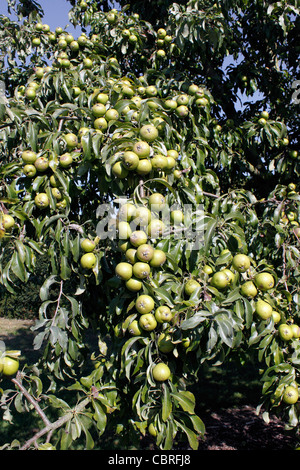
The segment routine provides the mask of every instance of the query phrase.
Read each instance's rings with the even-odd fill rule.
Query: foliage
[[[288,340],[280,334],[279,325],[299,324],[299,175],[297,103],[290,104],[291,85],[299,77],[295,39],[300,20],[296,2],[277,2],[272,8],[264,2],[209,2],[192,1],[181,4],[164,2],[166,13],[162,24],[156,16],[144,19],[145,2],[141,2],[141,16],[126,6],[121,12],[100,10],[96,2],[77,2],[70,11],[70,20],[84,29],[77,39],[62,30],[51,32],[34,10],[20,23],[1,16],[0,46],[3,63],[1,77],[7,90],[0,103],[1,195],[0,243],[1,283],[11,294],[36,271],[38,256],[47,256],[50,268],[41,285],[39,317],[35,324],[35,348],[43,350],[41,361],[24,367],[11,382],[19,392],[6,387],[1,400],[5,420],[13,421],[13,410],[26,413],[33,409],[43,421],[43,429],[24,444],[15,441],[7,446],[25,449],[51,442],[59,449],[69,449],[80,436],[85,435],[87,450],[94,447],[94,429],[101,437],[107,428],[133,442],[150,430],[159,448],[170,450],[176,437],[184,437],[192,449],[197,449],[199,439],[204,436],[205,425],[196,413],[196,400],[189,388],[206,364],[221,364],[235,352],[243,362],[246,352],[255,351],[262,367],[262,406],[267,420],[269,410],[282,413],[289,427],[298,429],[298,403],[286,404],[283,399],[285,388],[299,381],[299,338],[297,330]],[[137,250],[134,261],[128,262],[128,249],[137,249],[140,232],[147,235],[143,243],[162,256],[161,263],[145,262]],[[96,329],[99,339],[95,349],[88,349],[85,333],[90,326]],[[223,61],[229,53],[237,59],[240,52],[244,58],[224,72]],[[244,91],[250,100],[241,110],[234,106],[237,95]],[[172,318],[161,322],[156,310],[163,306],[170,308]],[[139,310],[139,296],[155,304],[147,312]],[[158,378],[152,373],[156,364],[162,363],[167,376]],[[140,210],[151,210],[151,224],[137,217]],[[42,408],[57,410],[57,419],[51,422]],[[258,300],[265,301],[271,310],[268,314],[260,312]],[[258,273],[268,273],[271,282],[258,283]],[[148,142],[146,154],[137,158],[141,142]],[[164,206],[151,206],[151,197],[157,195]],[[250,99],[258,89],[265,95],[261,101]],[[95,242],[91,250],[84,248],[83,239]],[[171,215],[176,208],[183,217],[179,222]],[[137,291],[126,283],[133,276]],[[187,291],[187,282],[197,281],[194,288]],[[19,356],[17,352],[3,351],[3,355]],[[238,254],[248,266],[240,265]],[[12,37],[18,38],[10,48]],[[274,83],[281,84],[274,92]]]

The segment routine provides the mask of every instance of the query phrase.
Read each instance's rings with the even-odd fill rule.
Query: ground
[[[261,416],[257,416],[255,406],[244,405],[236,408],[222,409],[213,412],[205,417],[201,416],[206,425],[206,439],[199,445],[199,450],[253,450],[257,451],[262,450],[293,450],[297,445],[296,439],[291,435],[285,432],[284,425],[278,418],[273,417],[269,423],[265,423]]]
[[[245,404],[243,398],[244,390],[250,393],[253,402],[256,396],[257,386],[254,379],[234,378],[230,369],[229,373],[231,388],[222,386],[223,394],[218,391],[225,378],[210,372],[205,377],[205,386],[202,386],[199,396],[201,404],[201,419],[205,422],[206,432],[205,439],[200,442],[199,450],[293,450],[298,447],[298,440],[292,432],[285,430],[285,424],[277,416],[271,416],[270,422],[266,424],[261,415],[257,415],[255,403],[251,404]],[[30,354],[34,355],[32,348],[32,332],[30,328],[33,322],[28,321],[0,318],[0,341],[4,341],[8,349],[21,349],[27,361]],[[210,396],[208,403],[205,397]],[[153,446],[150,440],[149,449]],[[211,387],[210,392],[206,391]],[[236,393],[237,388],[240,394]]]

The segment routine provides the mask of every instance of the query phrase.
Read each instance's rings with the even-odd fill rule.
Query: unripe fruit
[[[86,252],[91,252],[95,249],[95,245],[96,246],[94,241],[87,238],[81,241],[81,248]]]
[[[279,313],[279,312],[273,310],[272,313],[272,317],[275,324],[280,322],[281,318],[281,317]]]
[[[5,357],[1,359],[2,369],[2,374],[6,376],[10,376],[15,375],[19,368],[19,362],[17,359],[6,356]]]
[[[99,93],[96,98],[96,100],[97,102],[102,104],[105,105],[108,101],[109,97],[108,94],[104,93]]]
[[[262,118],[260,118],[259,117],[258,122],[263,128],[265,126],[267,122],[266,119]]]
[[[271,274],[267,272],[263,272],[256,275],[254,280],[257,287],[259,289],[263,291],[269,290],[270,289],[274,287],[275,282],[274,278]]]
[[[148,263],[143,263],[142,261],[138,261],[136,264],[135,262],[132,268],[133,274],[136,278],[141,279],[146,279],[150,274],[150,267]]]
[[[293,386],[287,386],[285,389],[283,396],[283,401],[287,404],[294,404],[298,401],[299,397],[299,393],[297,388]]]
[[[92,253],[85,253],[81,258],[80,262],[82,267],[85,269],[92,269],[95,267],[96,263],[97,260],[95,255]]]
[[[175,109],[175,113],[178,117],[183,118],[189,115],[189,111],[188,107],[184,105],[180,105]]]
[[[122,158],[122,162],[125,168],[131,171],[136,169],[140,161],[138,155],[134,152],[130,151],[126,151],[123,156]]]
[[[132,264],[133,264],[138,261],[137,254],[137,249],[133,248],[130,248],[126,250],[125,254],[126,260]]]
[[[158,136],[158,132],[157,128],[153,125],[151,124],[147,124],[149,125],[144,125],[140,130],[140,134],[141,138],[147,142],[151,142],[155,140]]]
[[[115,269],[115,274],[121,279],[125,281],[129,280],[132,276],[132,265],[129,263],[123,262],[119,262],[121,263],[118,263]]]
[[[61,167],[65,168],[69,168],[72,164],[73,162],[73,158],[71,154],[70,153],[66,153],[62,155],[61,155],[59,159],[59,163]]]
[[[281,339],[285,341],[288,341],[292,339],[293,337],[293,331],[290,325],[286,324],[280,324],[278,328],[278,333]]]
[[[182,223],[184,220],[184,215],[182,211],[177,209],[178,210],[175,210],[171,211],[170,216],[171,221],[174,225],[178,225]]]
[[[67,133],[69,134],[65,134],[64,138],[68,147],[70,148],[74,148],[78,145],[78,141],[77,136],[73,133]]]
[[[95,117],[101,117],[105,115],[106,111],[106,106],[103,104],[98,102],[92,106],[92,112]]]
[[[155,317],[158,323],[170,322],[171,321],[173,317],[173,313],[172,312],[168,306],[159,306],[155,311]]]
[[[150,268],[149,264],[142,262],[136,262],[133,266],[133,274],[136,278],[140,279],[144,279],[148,277],[150,274]]]
[[[260,113],[260,117],[264,119],[269,119],[269,113],[267,111],[263,111]]]
[[[232,261],[232,265],[234,269],[241,273],[243,273],[247,271],[250,267],[250,258],[247,256],[243,254],[239,254],[235,255]]]
[[[167,156],[166,158],[167,162],[167,167],[165,168],[169,171],[175,168],[176,164],[176,160],[172,157],[171,156]]]
[[[235,276],[233,272],[230,269],[226,268],[221,271],[225,274],[228,281],[228,285],[229,284],[234,280]]]
[[[148,295],[143,294],[138,297],[135,303],[135,306],[137,310],[140,314],[144,314],[149,313],[154,309],[154,305],[155,305],[153,298]]]
[[[176,100],[172,99],[168,99],[166,100],[165,100],[164,104],[165,108],[169,109],[167,110],[172,110],[176,109],[178,105]]]
[[[155,248],[153,255],[153,256],[150,262],[150,266],[153,267],[159,267],[163,265],[165,263],[166,259],[166,255],[162,250],[156,249]]]
[[[137,167],[136,166],[136,171],[140,176],[144,176],[148,174],[152,171],[152,165],[150,160],[146,159],[141,159],[143,160],[140,160]]]
[[[137,320],[134,320],[129,324],[128,329],[129,333],[133,336],[140,336],[143,332]]]
[[[21,157],[24,163],[34,163],[36,161],[37,157],[37,156],[36,152],[28,150],[26,150],[22,152]]]
[[[94,128],[98,131],[106,131],[107,127],[108,129],[108,124],[106,119],[104,117],[100,117],[96,119],[95,118],[94,124]]]
[[[56,200],[61,200],[62,198],[62,194],[59,188],[52,187],[51,190],[51,192],[53,196]]]
[[[179,157],[179,154],[177,150],[173,149],[169,149],[168,151],[167,149],[167,156],[170,157],[174,158],[176,161]]]
[[[136,214],[136,208],[134,204],[128,203],[126,203],[122,205],[119,212],[119,219],[128,222],[134,218]]]
[[[151,238],[156,238],[162,235],[165,229],[165,225],[163,221],[159,219],[152,219],[149,224],[147,228],[147,233],[150,239]]]
[[[212,277],[211,282],[210,280],[211,285],[217,289],[223,289],[228,286],[229,282],[229,280],[224,270],[223,270],[216,272]]]
[[[147,331],[151,331],[155,329],[157,325],[157,322],[153,314],[149,313],[147,314],[142,314],[139,320],[139,325],[142,329]]]
[[[195,84],[191,84],[188,89],[188,93],[191,95],[195,95],[195,93],[199,91],[199,87]]]
[[[157,88],[154,85],[150,85],[146,87],[145,91],[147,96],[152,97],[156,96],[158,92]]]
[[[32,178],[36,175],[37,171],[35,166],[31,164],[27,164],[23,167],[23,171],[24,175],[30,178]]]
[[[93,64],[93,61],[90,59],[86,57],[86,58],[83,59],[83,64],[84,68],[88,69],[92,68]]]
[[[165,37],[166,35],[167,34],[165,29],[163,28],[159,28],[157,32],[157,37],[161,39]]]
[[[139,279],[135,279],[134,276],[127,281],[125,283],[126,288],[132,292],[136,292],[140,291],[142,287],[142,283]]]
[[[49,167],[49,160],[45,157],[38,157],[34,163],[34,165],[39,172],[45,172]]]
[[[138,206],[136,209],[135,218],[134,220],[136,224],[142,227],[147,227],[152,217],[151,212],[147,207],[142,206]]]
[[[118,224],[119,239],[122,240],[128,240],[130,237],[132,233],[132,231],[129,223],[125,221],[120,221]]]
[[[298,325],[294,324],[293,325],[292,323],[291,328],[293,332],[293,337],[296,338],[300,338],[300,327]]]
[[[137,253],[136,251],[137,258],[141,261],[147,262],[151,261],[152,258],[154,253],[154,249],[151,245],[147,244],[141,244],[137,249]]]
[[[34,200],[37,207],[41,209],[47,208],[49,205],[49,199],[46,193],[40,193],[36,195]]]
[[[135,247],[139,247],[141,245],[146,244],[148,237],[146,233],[144,231],[140,230],[136,230],[132,232],[130,236],[130,240],[131,244]]]
[[[123,179],[127,177],[128,175],[128,171],[123,165],[121,161],[117,162],[113,165],[112,170],[113,175],[117,177],[118,178]]]
[[[40,45],[41,43],[41,41],[39,37],[34,37],[32,40],[32,45],[36,47]]]
[[[241,287],[241,291],[242,295],[247,297],[254,298],[257,294],[258,292],[255,285],[252,281],[246,281]]]
[[[264,320],[265,320],[271,317],[272,313],[273,310],[271,305],[268,303],[260,299],[260,300],[257,301],[255,305],[255,310],[258,316]]]
[[[151,161],[152,167],[153,169],[158,170],[164,170],[167,166],[167,161],[166,157],[160,154],[158,154],[154,156]]]
[[[164,196],[160,193],[154,193],[149,196],[148,203],[151,210],[155,210],[158,211],[164,208],[166,204],[166,201]]]
[[[204,273],[209,275],[213,273],[213,269],[210,267],[212,266],[206,265],[203,267],[203,271]]]
[[[157,433],[156,429],[153,423],[150,423],[148,427],[148,431],[151,436],[156,437]]]
[[[133,147],[133,152],[138,155],[139,158],[141,159],[146,158],[150,156],[151,149],[148,143],[144,141],[139,141],[135,143]]]
[[[200,285],[197,280],[191,279],[187,281],[184,287],[184,290],[186,294],[190,296],[196,289],[200,287]]]
[[[11,215],[7,214],[3,214],[2,219],[2,226],[3,226],[5,230],[10,230],[15,225],[15,221],[13,217]],[[1,219],[1,214],[0,216],[0,221]]]
[[[155,365],[152,371],[153,379],[160,382],[168,380],[171,374],[171,372],[167,364],[163,363],[158,363],[160,364]]]
[[[167,353],[171,352],[174,348],[175,347],[173,343],[172,342],[172,338],[170,334],[162,333],[159,337],[157,343],[159,351],[164,352],[162,353]]]

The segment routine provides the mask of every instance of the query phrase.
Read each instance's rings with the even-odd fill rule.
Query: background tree
[[[196,412],[196,400],[190,389],[204,364],[222,364],[235,351],[243,362],[245,351],[256,353],[262,369],[262,403],[265,417],[269,410],[280,412],[291,428],[298,429],[299,335],[299,223],[297,101],[290,103],[299,72],[296,42],[299,14],[297,2],[215,2],[151,3],[151,18],[145,2],[131,2],[121,12],[102,2],[71,2],[70,20],[83,29],[77,39],[58,27],[53,33],[42,21],[39,6],[33,2],[17,3],[19,22],[1,16],[0,46],[3,65],[1,75],[6,91],[0,104],[1,190],[1,284],[13,294],[16,282],[29,283],[40,255],[49,257],[49,270],[41,286],[39,316],[35,326],[35,348],[42,351],[41,360],[17,373],[19,352],[3,351],[2,373],[20,392],[5,387],[2,404],[6,419],[12,419],[13,409],[27,410],[27,400],[43,421],[43,429],[24,444],[13,443],[23,449],[44,443],[65,450],[84,434],[86,448],[92,448],[104,432],[120,433],[123,446],[139,441],[139,435],[152,434],[158,447],[171,449],[175,438],[185,438],[194,450],[204,433],[204,424]],[[90,346],[85,333],[92,326],[98,335],[98,344]],[[235,102],[243,92],[250,100],[244,107]],[[51,422],[43,407],[62,416]],[[232,65],[225,70],[224,62],[232,55]]]

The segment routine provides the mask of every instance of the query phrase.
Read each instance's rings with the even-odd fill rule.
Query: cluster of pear
[[[92,269],[96,266],[97,260],[95,253],[95,249],[97,245],[97,240],[95,239],[93,240],[89,238],[84,238],[81,242],[81,248],[83,252],[80,259],[80,263],[83,269]]]
[[[126,178],[130,172],[135,172],[142,177],[143,177],[149,174],[153,171],[168,173],[174,172],[176,165],[176,160],[180,157],[177,151],[173,149],[167,150],[165,156],[164,154],[155,152],[149,143],[155,140],[158,136],[158,129],[152,123],[147,125],[142,126],[139,132],[140,140],[136,141],[133,146],[117,153],[119,159],[112,165],[112,173],[119,178]]]
[[[162,324],[170,324],[175,314],[168,305],[158,305],[151,295],[139,292],[143,289],[143,281],[150,279],[153,269],[160,269],[167,259],[166,253],[160,249],[156,248],[156,239],[163,235],[164,223],[158,216],[158,212],[164,209],[166,202],[165,197],[160,193],[151,193],[146,204],[137,205],[129,202],[122,205],[118,214],[117,227],[119,239],[119,245],[124,259],[115,266],[115,274],[124,281],[125,285],[128,290],[137,294],[135,305],[136,313],[129,315],[123,323],[122,327],[134,336],[155,330]],[[174,349],[171,336],[165,328],[160,331],[157,344],[160,352],[167,353]]]
[[[30,149],[22,150],[21,157],[22,167],[24,175],[29,178],[34,178],[35,176],[46,175],[48,176],[51,189],[51,195],[55,201],[55,205],[58,210],[66,207],[67,201],[65,197],[60,183],[52,169],[49,158],[45,152],[38,153]],[[72,166],[74,160],[72,152],[66,151],[62,155],[58,156],[55,165],[56,166],[63,170],[68,169]],[[34,201],[36,206],[40,209],[45,209],[49,207],[50,203],[49,195],[45,191],[36,193]],[[67,134],[64,136],[68,149],[71,150],[72,146],[72,134]],[[70,145],[67,144],[70,140]]]
[[[281,224],[286,226],[293,227],[294,232],[298,237],[300,234],[300,224],[299,226],[300,219],[298,213],[297,207],[292,197],[298,196],[297,189],[297,185],[294,183],[289,183],[287,187],[286,193],[287,199],[287,203],[281,213],[280,222]]]
[[[156,47],[157,47],[156,53],[156,57],[160,59],[165,58],[167,54],[170,49],[170,45],[171,45],[173,41],[173,37],[171,35],[167,34],[167,31],[163,28],[159,28],[157,31]]]
[[[35,47],[39,47],[44,40],[44,42],[53,44],[62,54],[58,57],[57,62],[61,67],[66,68],[70,67],[70,62],[69,57],[75,54],[82,48],[86,46],[92,46],[93,44],[92,39],[91,41],[83,31],[77,39],[70,33],[64,31],[62,27],[57,27],[55,31],[51,31],[49,25],[38,22],[35,26],[35,30],[36,34],[32,39],[32,45]],[[42,75],[43,73],[42,69],[40,66],[38,73]],[[89,64],[87,61],[87,65]]]
[[[143,280],[149,278],[152,268],[158,268],[164,264],[166,260],[166,255],[162,250],[155,248],[155,240],[163,235],[165,228],[165,222],[159,217],[159,212],[163,210],[166,204],[165,197],[160,193],[155,192],[150,195],[146,204],[136,204],[127,202],[120,207],[116,223],[116,227],[118,232],[119,246],[125,259],[116,265],[115,271],[117,276],[125,282],[126,288],[133,292],[137,292],[142,289],[143,284]]]
[[[285,323],[281,323],[282,319],[281,315],[278,311],[274,310],[272,304],[263,295],[275,287],[275,277],[268,271],[250,273],[251,262],[251,258],[245,254],[239,253],[232,256],[231,265],[227,265],[214,273],[212,267],[208,265],[204,266],[203,271],[209,276],[209,284],[214,288],[222,292],[233,286],[240,285],[240,293],[246,298],[254,301],[254,309],[257,316],[264,321],[268,320],[272,317],[274,324],[278,324],[278,333],[281,339],[287,341],[300,338],[300,327],[294,323],[289,324]],[[201,287],[200,282],[196,279],[189,279],[185,284],[184,289],[187,296],[191,296],[197,289],[200,293]],[[245,277],[239,274],[249,273],[249,276]],[[224,250],[223,254],[230,253],[229,250]]]

